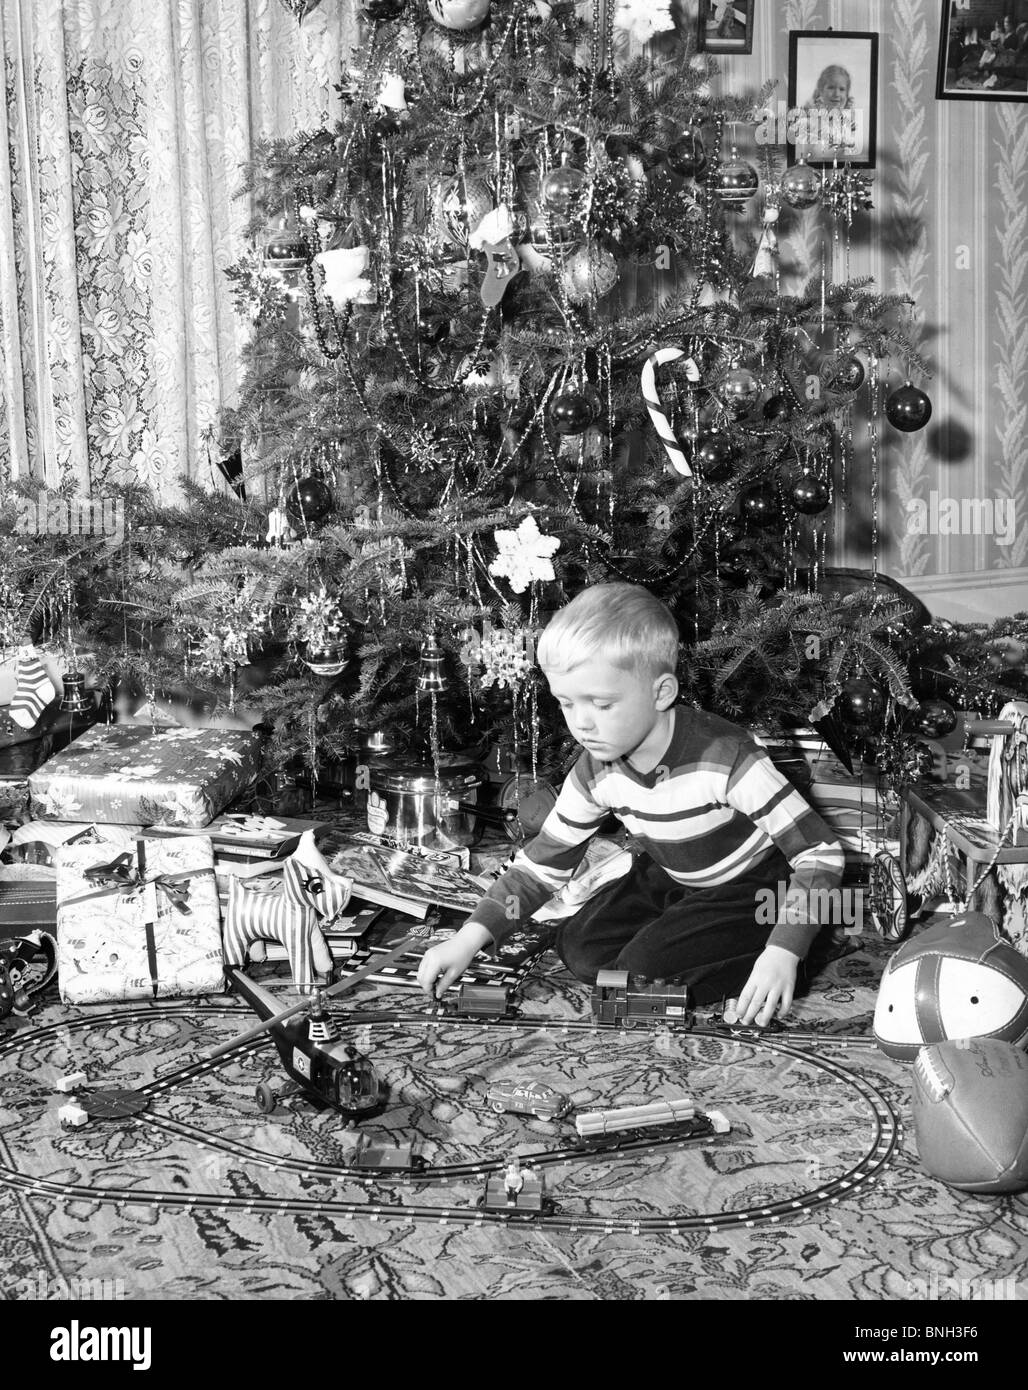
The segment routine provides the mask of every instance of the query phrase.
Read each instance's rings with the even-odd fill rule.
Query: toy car
[[[531,1114],[540,1119],[559,1119],[566,1115],[572,1107],[568,1098],[547,1085],[536,1081],[522,1082],[498,1082],[487,1091],[486,1101],[496,1113],[510,1112]]]

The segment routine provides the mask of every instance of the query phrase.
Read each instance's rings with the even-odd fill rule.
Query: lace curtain
[[[289,136],[336,119],[340,62],[357,42],[353,0],[318,0],[301,23],[275,0],[0,0],[0,27],[6,98],[0,129],[7,156],[0,159],[0,480],[34,475],[53,487],[68,478],[80,494],[129,477],[151,485],[162,502],[174,501],[182,474],[211,480],[203,437],[235,390],[248,326],[234,312],[224,269],[241,256],[249,200],[236,197],[242,166],[260,137]]]

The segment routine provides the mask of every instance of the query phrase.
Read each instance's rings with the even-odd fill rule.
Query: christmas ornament
[[[904,432],[911,432],[923,428],[931,417],[932,411],[931,401],[926,394],[908,381],[885,399],[885,416],[894,427]]]
[[[777,265],[778,243],[776,226],[779,216],[779,208],[770,201],[764,210],[762,230],[759,240],[752,270],[752,278],[775,277]]]
[[[700,436],[696,443],[693,455],[694,461],[701,476],[709,482],[719,482],[728,478],[733,471],[735,460],[735,454],[730,439],[723,434],[712,432]]]
[[[497,530],[494,534],[500,556],[489,565],[490,574],[507,578],[514,593],[521,593],[533,582],[554,580],[555,575],[551,557],[560,547],[560,538],[540,535],[534,516],[528,515],[515,530]]]
[[[299,269],[306,265],[308,257],[307,245],[303,236],[298,230],[289,227],[284,219],[280,219],[278,225],[268,234],[263,247],[263,258],[265,265],[269,270],[280,272]]]
[[[526,653],[531,649],[531,637],[528,629],[519,629],[513,632],[502,629],[490,629],[483,637],[478,649],[478,659],[482,667],[480,681],[483,688],[495,687],[499,689],[514,688],[533,666]]]
[[[604,248],[597,246],[581,247],[568,261],[563,272],[563,285],[568,298],[575,303],[583,302],[592,296],[602,298],[612,290],[618,278],[618,265],[613,255]]]
[[[313,674],[323,677],[333,677],[341,674],[348,664],[348,659],[340,647],[335,645],[324,648],[316,649],[309,644],[303,644],[300,649],[301,659]]]
[[[792,415],[792,405],[784,394],[779,393],[769,398],[765,403],[763,409],[763,417],[770,423],[787,420]]]
[[[540,198],[543,206],[553,213],[564,216],[569,214],[586,182],[585,173],[567,163],[563,163],[559,167],[548,172],[543,179],[540,188]]]
[[[612,22],[615,27],[626,32],[634,43],[640,46],[646,43],[656,35],[673,31],[675,27],[670,0],[609,0],[613,7]]]
[[[469,353],[458,364],[456,378],[466,390],[473,393],[490,391],[498,389],[502,385],[499,361],[494,355],[473,359]]]
[[[451,31],[464,32],[477,28],[487,20],[490,9],[490,0],[429,0],[428,11],[430,18],[442,27]]]
[[[323,270],[325,292],[337,311],[341,311],[352,300],[368,301],[373,291],[372,282],[363,275],[370,262],[370,250],[366,245],[353,248],[338,248],[320,252],[313,259]]]
[[[595,419],[593,404],[585,394],[573,388],[563,390],[552,399],[549,410],[551,424],[559,435],[578,435],[583,433]]]
[[[881,688],[861,673],[851,677],[842,683],[838,704],[838,708],[841,718],[848,723],[859,725],[877,723],[883,714],[885,703]]]
[[[920,708],[915,715],[917,730],[928,739],[941,739],[952,733],[957,726],[958,716],[952,705],[942,699],[929,699],[920,701]]]
[[[731,158],[721,165],[716,190],[716,195],[727,210],[739,210],[757,190],[759,186],[759,176],[757,170],[749,163],[739,159],[734,149]]]
[[[674,347],[660,348],[648,358],[642,369],[641,378],[642,395],[651,419],[663,444],[673,467],[680,474],[687,477],[693,474],[686,455],[680,447],[676,434],[664,411],[656,385],[656,367],[686,356],[684,349]],[[699,382],[701,372],[691,356],[686,363],[686,375],[691,382]]]
[[[332,509],[333,495],[328,486],[321,480],[315,477],[308,477],[298,480],[286,499],[286,510],[291,519],[305,527],[324,519]]]
[[[391,113],[397,118],[408,111],[408,107],[405,97],[405,87],[403,77],[397,72],[385,72],[382,76],[379,90],[376,100],[376,104],[380,110]],[[380,133],[384,133],[379,127]]]
[[[494,201],[488,185],[481,179],[464,180],[459,177],[450,182],[443,194],[442,209],[446,233],[453,242],[460,246],[467,246],[470,229],[477,228],[484,218],[493,210]]]
[[[730,370],[725,376],[719,392],[730,407],[740,410],[748,408],[756,401],[762,389],[758,378],[749,368],[739,367]]]
[[[781,181],[781,198],[790,207],[797,210],[804,210],[814,206],[821,199],[822,189],[822,180],[817,172],[803,162],[786,170]]]
[[[405,7],[406,0],[360,0],[361,9],[366,18],[377,23],[391,20],[397,18],[402,14]]]
[[[422,644],[416,686],[419,695],[442,695],[450,690],[452,682],[445,669],[445,653],[435,632],[431,632]]]
[[[265,539],[268,544],[285,546],[297,539],[296,533],[289,523],[289,514],[282,508],[271,508],[268,518],[268,525]]]
[[[468,238],[470,247],[484,252],[488,263],[481,289],[482,302],[488,308],[500,302],[512,279],[521,270],[521,263],[511,240],[514,230],[514,223],[508,206],[504,204],[486,214]]]
[[[769,483],[761,483],[749,488],[740,495],[740,512],[747,522],[753,526],[762,527],[775,523],[778,519],[778,505],[775,490]]]
[[[15,689],[14,696],[8,708],[9,717],[22,728],[27,730],[35,726],[40,716],[56,695],[56,690],[32,645],[23,645],[17,649],[15,665]]]
[[[789,490],[789,498],[796,511],[806,515],[815,515],[823,512],[830,502],[830,491],[827,484],[810,472],[804,472],[794,481]]]
[[[707,160],[700,128],[695,126],[687,126],[668,150],[666,158],[668,166],[673,172],[681,176],[698,178],[706,170]]]
[[[280,0],[284,8],[297,19],[298,23],[302,23],[303,19],[318,6],[321,0]]]
[[[841,391],[857,391],[865,380],[865,370],[859,358],[852,354],[846,354],[839,358],[829,358],[822,369],[822,378],[829,388]]]
[[[243,464],[241,448],[237,447],[229,454],[215,460],[217,468],[239,498],[244,501],[246,500],[245,484],[243,480]]]
[[[68,713],[83,713],[93,709],[93,700],[85,693],[85,674],[77,672],[62,674],[63,694],[60,705],[60,711]]]

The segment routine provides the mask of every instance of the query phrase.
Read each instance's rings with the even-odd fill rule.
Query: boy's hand
[[[492,936],[484,927],[474,922],[468,922],[450,939],[428,949],[421,962],[418,972],[418,983],[427,998],[431,1000],[441,998],[449,986],[464,973],[474,956],[485,946],[491,944]]]
[[[749,978],[738,999],[738,1021],[743,1024],[754,1022],[759,1026],[768,1026],[776,1012],[786,1013],[792,1002],[800,957],[782,947],[769,944],[755,962]]]

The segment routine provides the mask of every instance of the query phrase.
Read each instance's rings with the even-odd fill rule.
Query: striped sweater
[[[494,883],[469,918],[487,928],[497,945],[566,884],[585,855],[589,840],[611,812],[624,824],[631,841],[677,882],[694,888],[727,883],[758,866],[777,847],[791,863],[791,876],[785,891],[805,904],[824,900],[810,895],[837,888],[845,865],[842,851],[828,827],[772,763],[765,750],[743,729],[714,715],[676,705],[673,735],[660,764],[650,773],[638,773],[622,758],[605,764],[585,751],[575,764],[539,834],[519,852],[509,869]],[[769,942],[805,956],[820,926],[791,905],[770,932]]]

